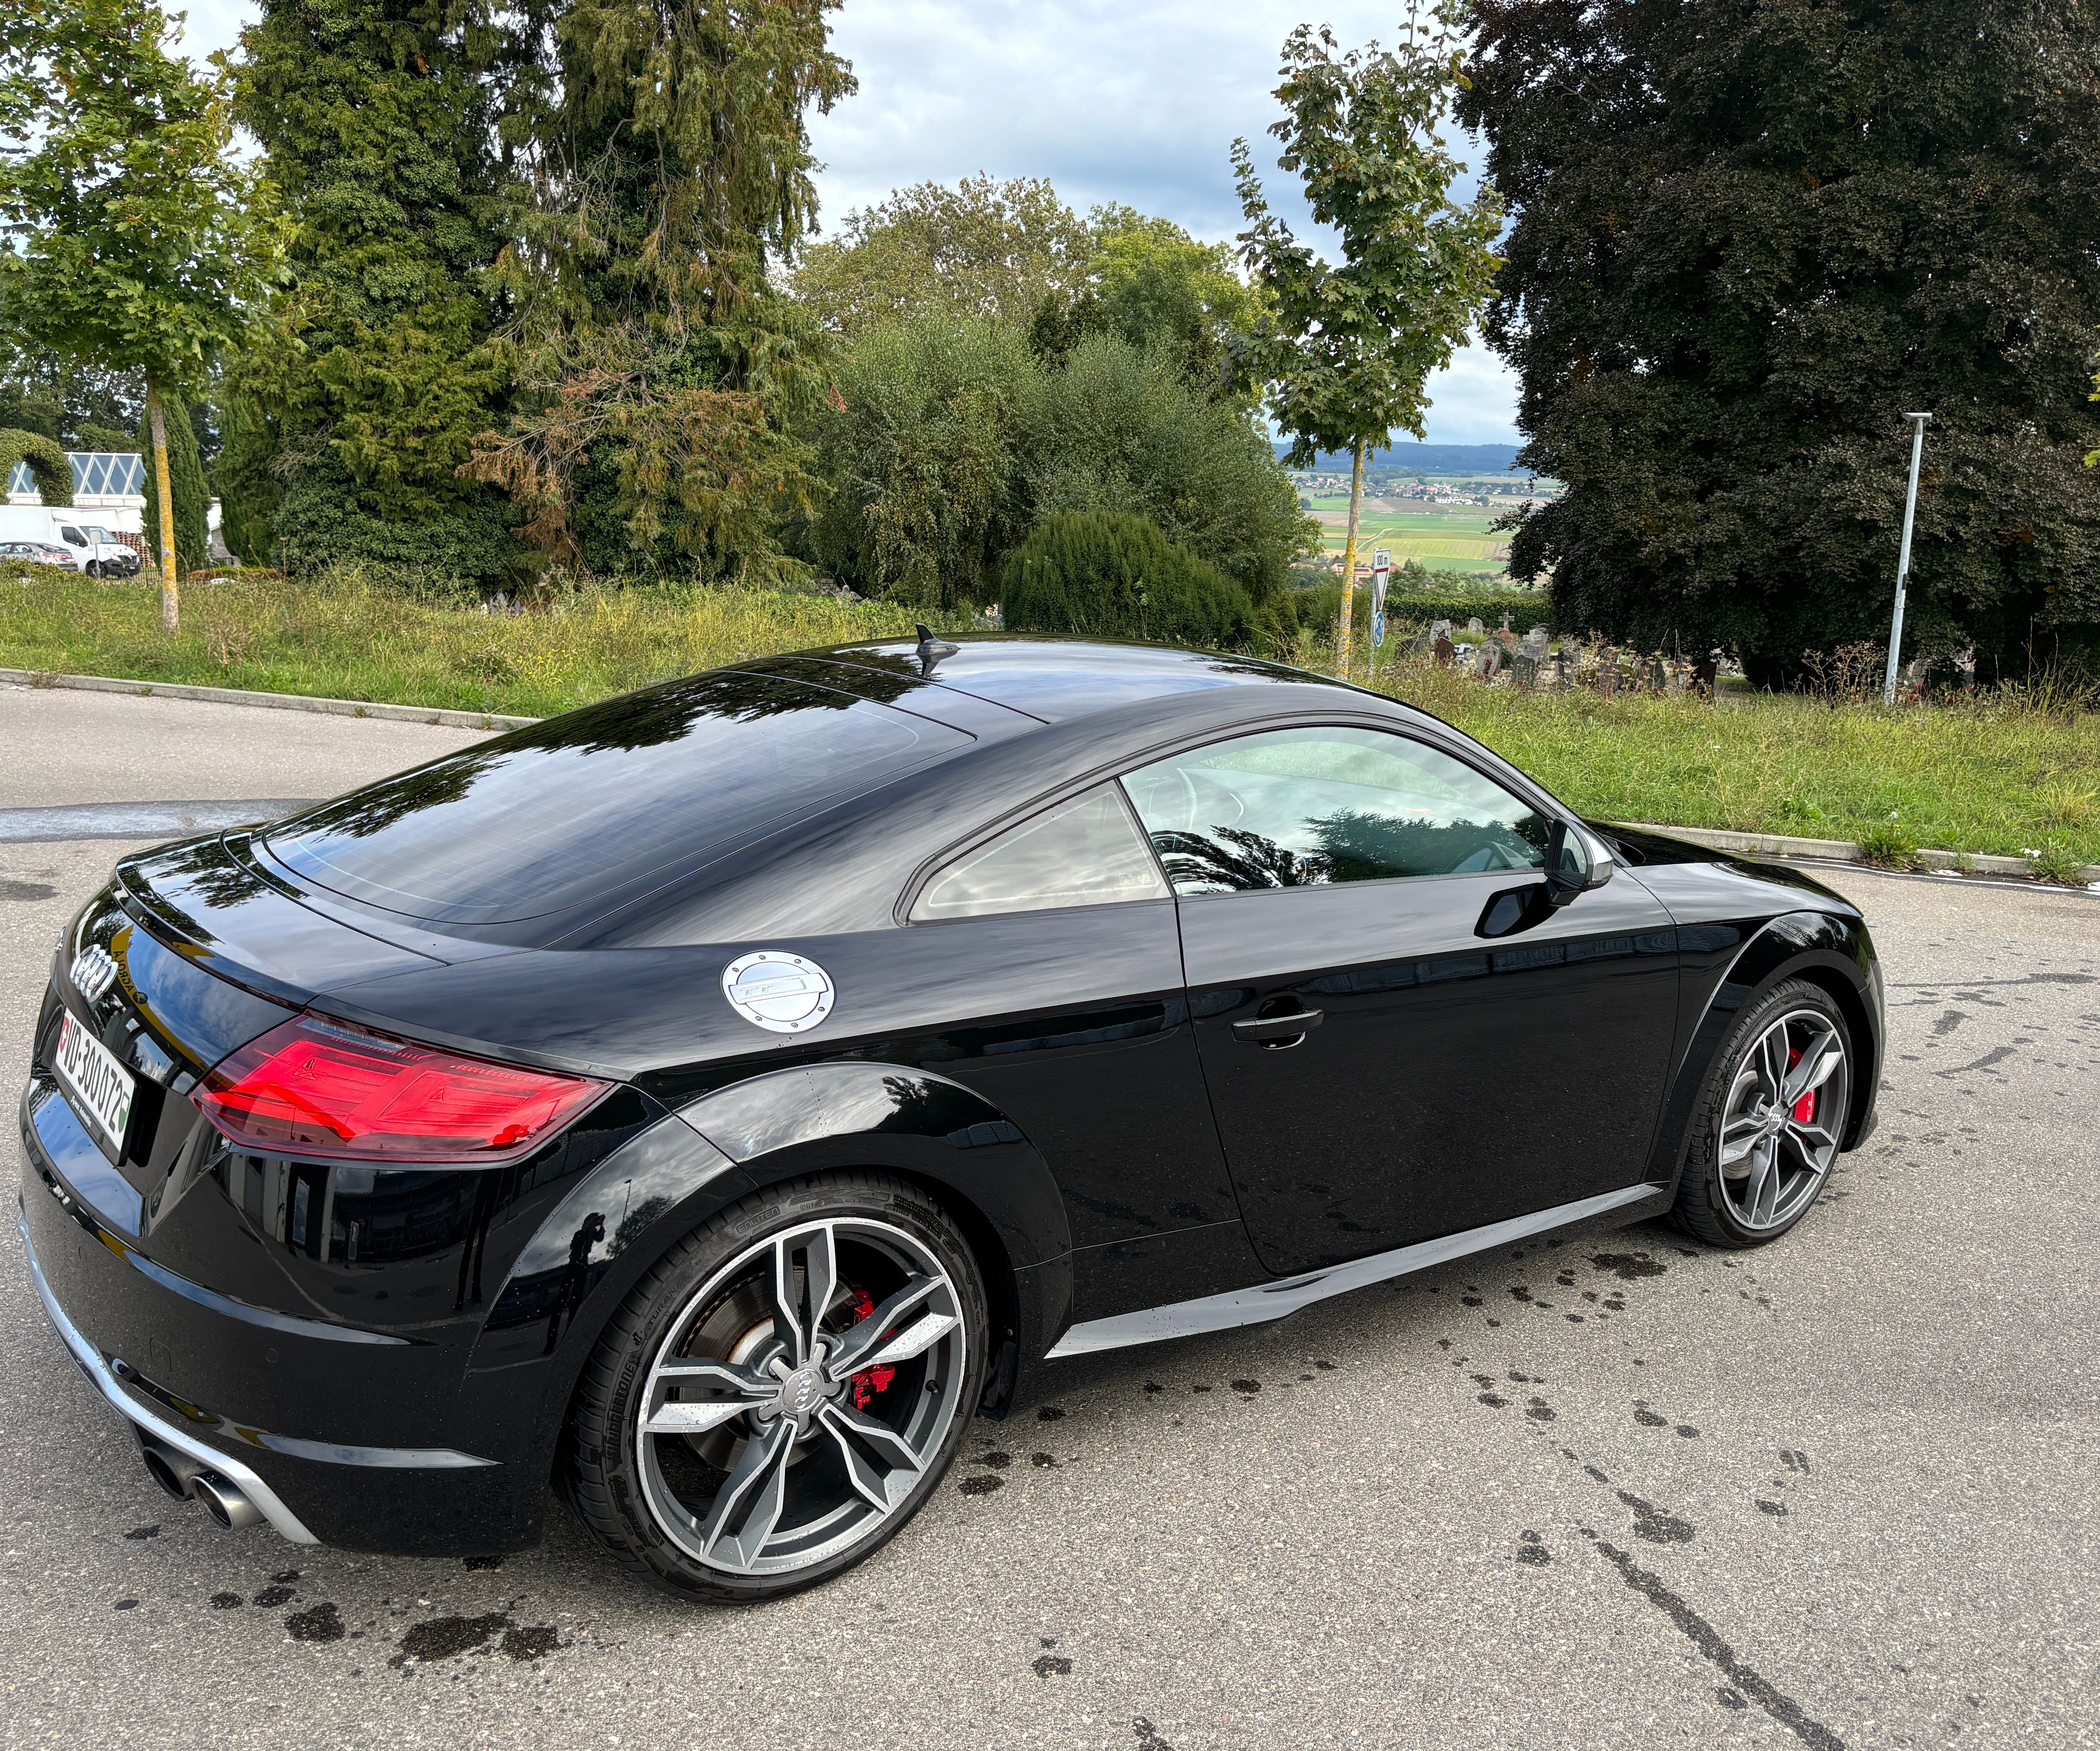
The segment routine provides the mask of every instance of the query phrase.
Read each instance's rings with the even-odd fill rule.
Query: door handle
[[[1263,1017],[1232,1023],[1233,1034],[1237,1039],[1259,1044],[1295,1043],[1308,1031],[1322,1025],[1323,1012],[1315,1009],[1304,1009],[1288,1013]]]

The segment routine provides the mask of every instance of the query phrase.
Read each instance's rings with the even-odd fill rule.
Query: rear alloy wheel
[[[914,1189],[876,1175],[844,1175],[770,1189],[708,1223],[653,1270],[615,1317],[588,1370],[578,1402],[571,1484],[585,1521],[629,1564],[671,1590],[726,1602],[765,1600],[829,1577],[871,1554],[922,1505],[951,1461],[984,1375],[984,1295],[969,1250],[946,1215]]]
[[[1775,1239],[1796,1224],[1815,1202],[1836,1163],[1850,1107],[1851,1055],[1848,1029],[1829,996],[1819,988],[1796,980],[1780,985],[1738,1025],[1708,1090],[1681,1180],[1675,1215],[1688,1231],[1715,1245],[1740,1248]]]

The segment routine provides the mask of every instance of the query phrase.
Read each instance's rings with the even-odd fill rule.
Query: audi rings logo
[[[76,990],[90,1004],[99,1001],[109,990],[117,977],[118,969],[115,960],[104,949],[92,945],[79,952],[71,964],[68,975]]]
[[[805,958],[776,950],[765,950],[738,958],[724,968],[722,984],[726,999],[743,1018],[763,1029],[783,1034],[799,1034],[816,1027],[830,1013],[836,995],[832,981],[823,968]]]

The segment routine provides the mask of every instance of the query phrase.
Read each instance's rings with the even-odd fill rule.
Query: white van
[[[67,507],[0,505],[0,541],[46,541],[64,546],[73,556],[76,565],[84,575],[99,577],[135,576],[141,567],[139,553],[121,540],[104,523],[86,522],[86,517],[104,514]]]

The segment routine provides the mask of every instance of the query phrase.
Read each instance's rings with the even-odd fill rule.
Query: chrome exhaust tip
[[[236,1487],[209,1471],[198,1471],[192,1480],[191,1491],[221,1528],[230,1530],[240,1529],[261,1524],[263,1517],[260,1511],[247,1496]]]
[[[150,1447],[144,1450],[143,1457],[146,1467],[156,1483],[170,1496],[178,1499],[185,1498],[189,1493],[185,1481],[166,1456]]]

